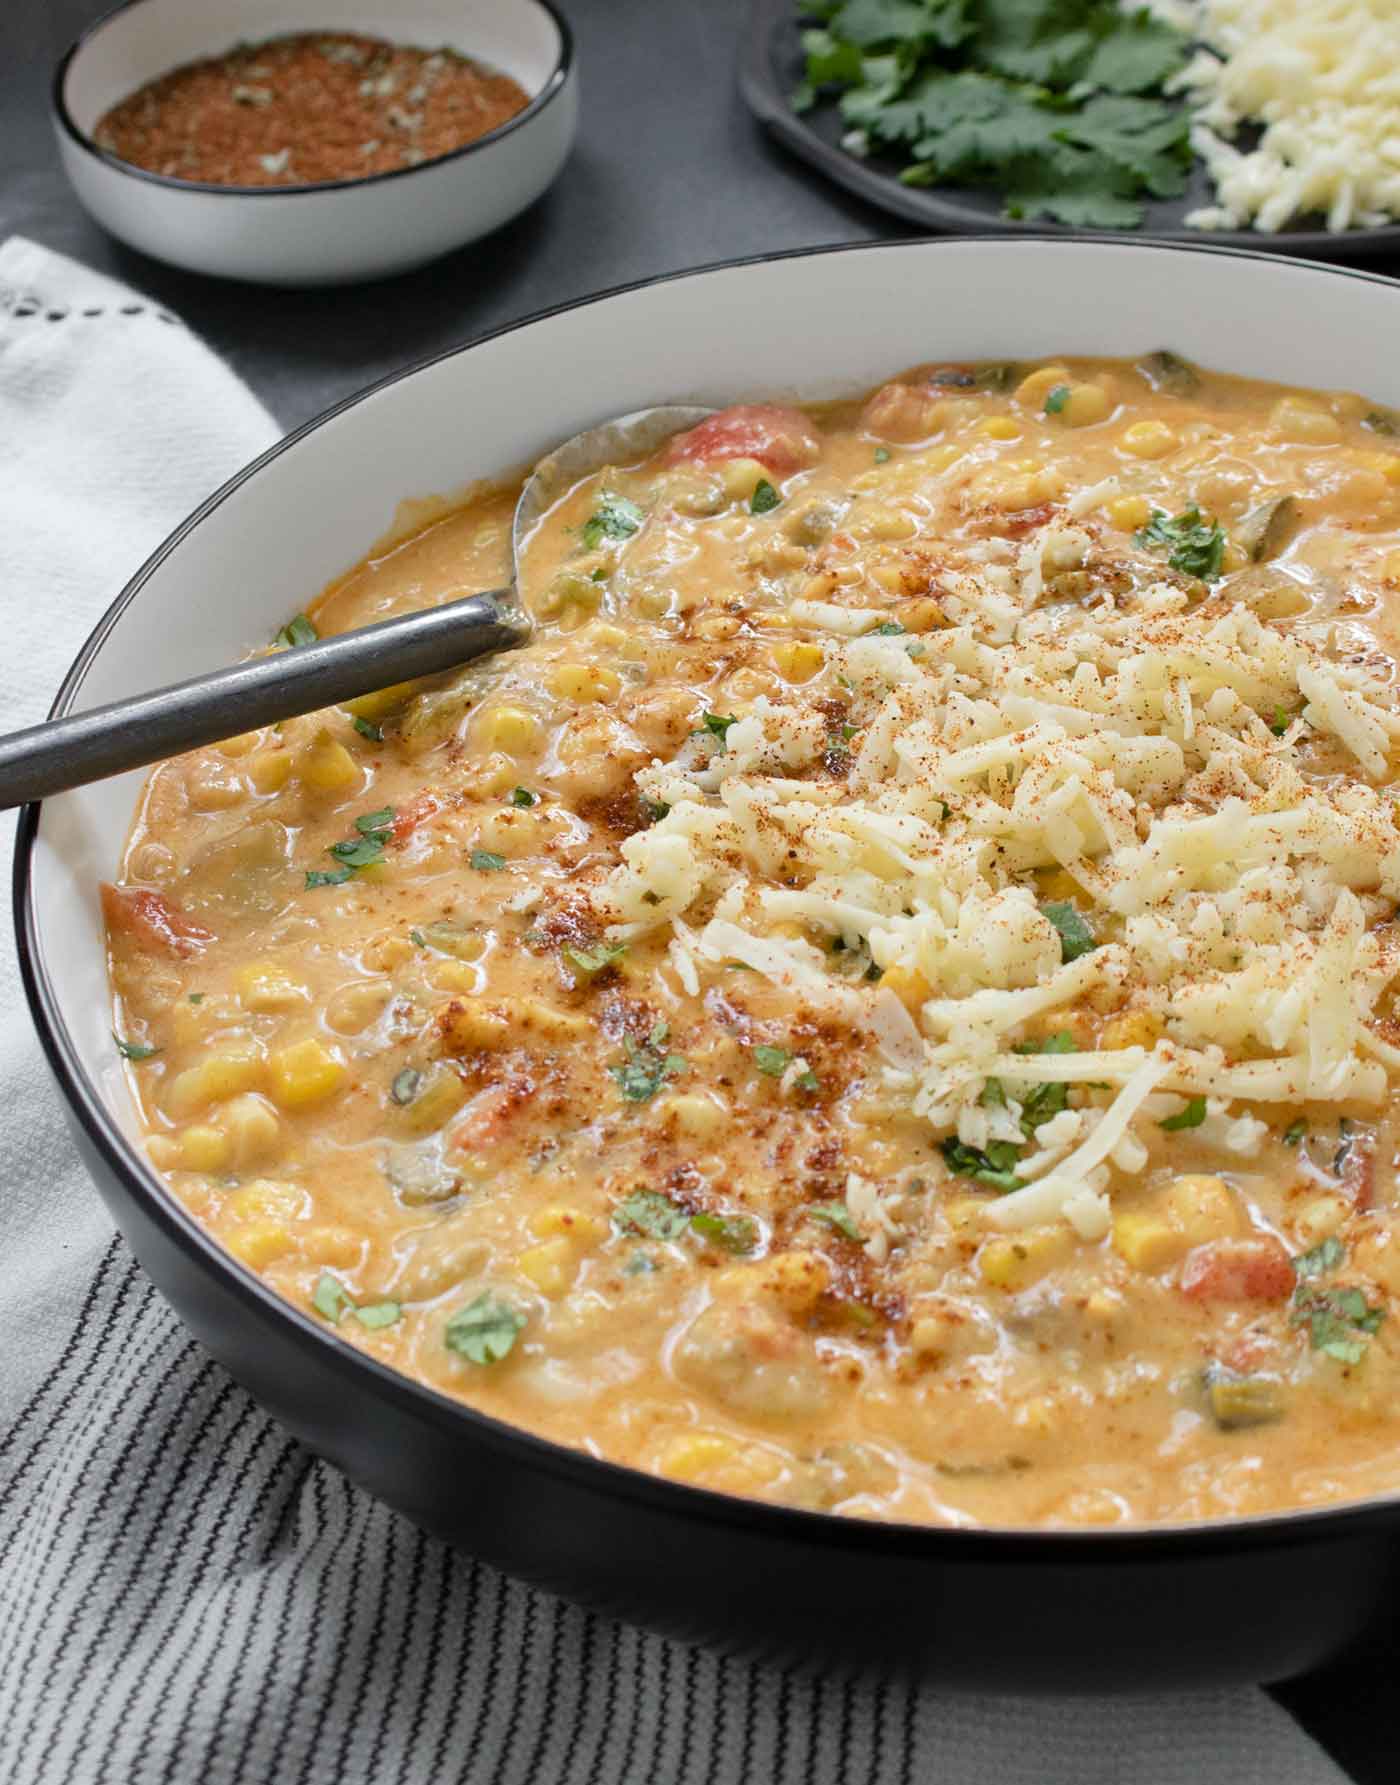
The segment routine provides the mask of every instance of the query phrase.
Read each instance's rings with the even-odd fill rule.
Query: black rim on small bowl
[[[116,19],[147,0],[124,0],[82,31],[60,58],[53,76],[50,97],[54,119],[67,138],[82,151],[113,171],[172,191],[247,198],[286,198],[353,188],[365,188],[410,177],[487,149],[537,118],[566,86],[574,62],[574,40],[570,26],[552,0],[532,0],[551,20],[559,40],[558,54],[548,78],[523,110],[477,139],[415,165],[350,178],[275,186],[248,186],[188,180],[142,168],[104,149],[78,127],[70,114],[64,92],[67,74],[76,57]]]
[[[18,824],[13,879],[13,911],[21,977],[40,1043],[69,1108],[102,1160],[143,1212],[194,1263],[346,1379],[395,1400],[405,1412],[581,1485],[603,1486],[623,1498],[671,1508],[680,1516],[807,1540],[833,1549],[973,1562],[1046,1562],[1097,1565],[1286,1548],[1305,1531],[1313,1540],[1393,1534],[1400,1525],[1400,1492],[1329,1506],[1187,1523],[1084,1528],[954,1527],[874,1520],[776,1505],[680,1483],[589,1455],[483,1413],[360,1352],[271,1289],[204,1230],[139,1155],[89,1078],[62,1013],[40,943],[32,877],[42,806],[25,806]],[[280,440],[215,491],[155,550],[104,613],[74,660],[49,710],[50,719],[67,713],[114,626],[166,558],[241,486],[311,433],[394,385],[499,337],[579,308],[652,287],[756,265],[854,252],[878,254],[990,246],[986,237],[950,236],[833,244],[736,258],[631,282],[547,308],[412,363],[340,401]],[[1228,246],[1175,244],[1147,239],[1080,242],[1048,234],[1023,239],[1026,252],[1040,245],[1090,253],[1110,249],[1255,261],[1395,289],[1383,275]]]

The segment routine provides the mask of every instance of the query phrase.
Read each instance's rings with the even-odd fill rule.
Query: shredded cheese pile
[[[828,720],[798,696],[758,700],[719,738],[702,732],[637,775],[639,793],[671,810],[633,838],[590,896],[616,939],[668,931],[670,969],[691,996],[719,963],[742,961],[800,1005],[844,1013],[869,1031],[872,1074],[932,1131],[974,1146],[1023,1138],[1020,1096],[1049,1081],[1098,1088],[1039,1127],[992,1219],[1009,1228],[1064,1215],[1088,1238],[1107,1230],[1110,1171],[1139,1172],[1148,1158],[1133,1124],[1182,1109],[1181,1097],[1209,1098],[1206,1138],[1244,1154],[1257,1148],[1266,1126],[1235,1103],[1380,1102],[1400,1053],[1372,1028],[1376,1003],[1400,965],[1400,939],[1383,927],[1400,899],[1400,841],[1385,780],[1400,724],[1392,691],[1363,665],[1328,655],[1326,628],[1280,630],[1222,591],[1206,599],[1136,562],[1084,604],[1045,599],[1047,578],[1088,558],[1092,537],[1076,522],[1093,490],[1021,545],[996,540],[954,550],[943,601],[953,625],[928,635],[849,635],[852,615],[803,614],[850,706],[852,770],[841,782],[813,773],[830,742]],[[1125,1005],[1154,1017],[1161,1042],[1054,1055],[1012,1051],[1036,1020],[1068,1007]],[[1038,904],[1034,870],[1060,868],[1080,887],[1099,945],[1066,961],[1060,933]],[[930,993],[913,1018],[893,992],[865,979],[868,963],[917,975]],[[1322,740],[1340,772],[1304,774],[1299,751]],[[793,920],[846,946],[838,953],[792,934]],[[981,1100],[991,1078],[1007,1087],[1003,1106]]]
[[[1194,58],[1178,82],[1198,108],[1191,141],[1215,183],[1218,203],[1189,214],[1187,224],[1204,229],[1250,227],[1271,233],[1308,212],[1325,214],[1329,231],[1378,225],[1400,214],[1400,8],[1393,0],[1203,0],[1189,29],[1210,47]],[[1251,149],[1240,149],[1229,140],[1250,121],[1263,125],[1263,138]]]

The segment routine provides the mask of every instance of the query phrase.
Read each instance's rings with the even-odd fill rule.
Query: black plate
[[[1145,201],[1145,221],[1138,230],[1076,230],[1044,219],[1017,221],[1002,215],[1000,195],[985,188],[949,185],[935,189],[915,189],[898,182],[901,161],[884,155],[860,159],[839,146],[845,128],[835,104],[825,100],[799,116],[792,108],[789,97],[802,79],[805,60],[800,40],[804,26],[794,0],[754,0],[740,65],[740,89],[751,111],[779,141],[833,182],[891,214],[932,231],[987,234],[1169,240],[1186,243],[1237,246],[1320,259],[1348,260],[1400,255],[1400,223],[1333,234],[1318,226],[1292,228],[1271,234],[1250,230],[1202,230],[1185,228],[1183,219],[1193,210],[1214,202],[1213,188],[1203,164],[1195,161],[1186,193],[1177,199]]]

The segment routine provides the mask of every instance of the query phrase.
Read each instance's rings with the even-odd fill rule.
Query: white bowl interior
[[[1384,280],[1291,261],[1129,244],[976,241],[877,245],[720,269],[657,283],[551,315],[401,378],[314,428],[249,475],[167,552],[111,627],[73,704],[83,708],[231,661],[263,641],[390,527],[399,500],[453,490],[528,460],[585,425],[665,399],[721,404],[742,397],[802,395],[816,400],[857,392],[900,368],[927,359],[1028,358],[1059,352],[1129,356],[1164,345],[1215,368],[1308,386],[1358,389],[1379,401],[1400,404],[1400,292]],[[117,864],[142,777],[133,774],[45,802],[35,850],[33,896],[41,954],[80,1061],[121,1121],[131,1112],[110,1039],[106,969],[95,887]]]
[[[513,76],[532,98],[542,90],[559,61],[560,33],[549,12],[533,0],[399,0],[390,11],[367,0],[182,0],[139,0],[97,25],[68,63],[62,97],[75,127],[89,137],[106,111],[149,81],[187,62],[221,54],[239,44],[309,30],[359,31],[424,48],[450,47]]]

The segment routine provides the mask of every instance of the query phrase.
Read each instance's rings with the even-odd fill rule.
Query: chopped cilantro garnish
[[[1073,1035],[1070,1031],[1057,1031],[1047,1036],[1027,1039],[1016,1044],[1012,1051],[1025,1055],[1047,1054],[1056,1055],[1074,1053],[1080,1051]]]
[[[376,864],[382,859],[384,848],[391,839],[395,808],[386,806],[374,812],[360,816],[354,820],[357,836],[331,845],[328,850],[339,865],[333,870],[310,870],[305,873],[306,888],[344,884],[355,871]]]
[[[383,742],[383,736],[382,729],[361,716],[352,715],[352,724],[355,731],[368,740],[374,742]]]
[[[1060,935],[1062,963],[1069,963],[1094,950],[1097,944],[1093,931],[1077,908],[1069,901],[1047,903],[1039,908]]]
[[[790,1050],[766,1044],[759,1044],[752,1049],[755,1067],[766,1076],[781,1078],[797,1057]],[[801,1090],[814,1091],[820,1088],[820,1082],[814,1072],[809,1068],[801,1072],[792,1083]]]
[[[391,1084],[390,1093],[393,1102],[402,1106],[410,1104],[416,1097],[422,1084],[423,1074],[414,1068],[405,1068],[396,1074]]]
[[[1308,1131],[1306,1122],[1300,1118],[1290,1125],[1282,1136],[1283,1144],[1290,1146],[1297,1146],[1306,1136]]]
[[[682,1056],[662,1053],[669,1033],[666,1023],[657,1023],[645,1043],[639,1045],[629,1036],[624,1038],[626,1061],[607,1068],[617,1082],[623,1098],[628,1101],[641,1102],[650,1100],[667,1080],[685,1070],[687,1063]]]
[[[1370,1336],[1377,1332],[1386,1310],[1368,1303],[1362,1290],[1354,1287],[1336,1288],[1328,1290],[1305,1290],[1301,1288],[1294,1292],[1292,1324],[1307,1326],[1311,1347],[1349,1365],[1359,1364],[1365,1355]]]
[[[354,1309],[354,1301],[335,1276],[330,1271],[323,1271],[318,1279],[312,1298],[312,1307],[332,1324],[338,1324],[343,1316]]]
[[[1012,1142],[991,1141],[985,1150],[970,1147],[950,1135],[941,1144],[941,1151],[950,1171],[956,1175],[965,1176],[1006,1193],[1024,1188],[1024,1181],[1014,1172],[1024,1149]]]
[[[273,645],[289,648],[305,645],[318,640],[320,634],[312,621],[305,614],[298,614],[277,633],[273,641]]]
[[[1048,414],[1058,414],[1063,411],[1070,395],[1070,387],[1064,383],[1054,387],[1047,395],[1044,402],[1044,412]]]
[[[506,859],[501,855],[491,851],[476,849],[471,852],[469,860],[472,868],[479,871],[497,871],[506,867]]]
[[[515,807],[526,808],[532,807],[538,802],[539,796],[530,790],[522,786],[516,786],[510,796],[510,804]]]
[[[1199,1126],[1204,1122],[1206,1115],[1206,1100],[1204,1096],[1194,1096],[1189,1099],[1183,1109],[1174,1115],[1164,1119],[1159,1123],[1159,1127],[1165,1132],[1176,1132],[1191,1129]]]
[[[1221,575],[1226,538],[1223,531],[1213,519],[1202,515],[1199,507],[1193,506],[1174,518],[1169,518],[1163,510],[1154,510],[1151,519],[1135,536],[1140,545],[1158,547],[1167,550],[1169,564],[1180,573],[1206,581],[1217,580]]]
[[[159,1047],[127,1041],[113,1031],[113,1039],[120,1055],[123,1059],[136,1063],[146,1060],[162,1051]]]
[[[195,1005],[201,1004],[205,998],[204,992],[193,992],[188,995],[188,1002]]]
[[[808,1211],[809,1215],[842,1236],[857,1243],[861,1243],[864,1237],[845,1203],[838,1201],[827,1204],[814,1205]]]
[[[305,874],[305,889],[345,884],[352,876],[355,868],[349,866],[344,866],[334,870],[308,870]]]
[[[639,506],[627,498],[612,492],[602,492],[591,518],[583,526],[581,536],[584,547],[592,551],[605,538],[624,540],[637,532],[642,523],[643,513]]]
[[[885,621],[874,628],[874,636],[895,636],[904,634],[906,630],[904,626],[896,621]]]
[[[775,486],[765,478],[757,484],[750,500],[750,512],[755,515],[767,514],[781,504],[782,498]]]
[[[669,814],[671,808],[669,804],[664,802],[651,800],[644,797],[640,802],[642,814],[653,824],[658,822]]]
[[[451,1317],[444,1330],[444,1342],[448,1348],[475,1364],[484,1366],[502,1361],[510,1352],[527,1321],[525,1314],[490,1291],[485,1291]]]
[[[702,721],[704,730],[716,737],[723,747],[726,741],[728,730],[736,721],[736,715],[722,715],[706,711]]]
[[[355,828],[363,835],[373,835],[393,824],[395,816],[395,808],[387,806],[370,813],[362,815],[354,820]]]
[[[410,931],[410,939],[414,945],[420,948],[426,948],[428,944],[427,938],[419,928],[414,927]]]
[[[340,842],[331,846],[328,852],[344,867],[356,869],[372,865],[382,859],[387,832],[375,833]]]
[[[352,1310],[354,1316],[366,1329],[377,1330],[395,1324],[402,1316],[402,1307],[397,1301],[387,1300],[382,1302],[358,1307]]]
[[[723,1216],[703,1211],[691,1217],[690,1224],[692,1230],[724,1250],[738,1255],[753,1251],[758,1241],[758,1224],[749,1216]]]
[[[1292,1262],[1295,1273],[1300,1280],[1322,1275],[1337,1268],[1345,1259],[1345,1247],[1336,1235],[1330,1235],[1310,1250],[1294,1257]]]
[[[565,945],[561,952],[577,971],[587,977],[596,976],[627,954],[628,945],[624,943],[610,944],[600,944],[591,948],[582,948],[572,945]]]
[[[875,464],[882,464],[888,462],[891,456],[889,448],[884,446],[877,446],[874,450],[873,456]]]
[[[691,1217],[661,1192],[648,1189],[639,1189],[632,1192],[617,1205],[613,1212],[613,1223],[618,1232],[638,1234],[659,1241],[673,1241],[682,1236],[691,1224]]]

